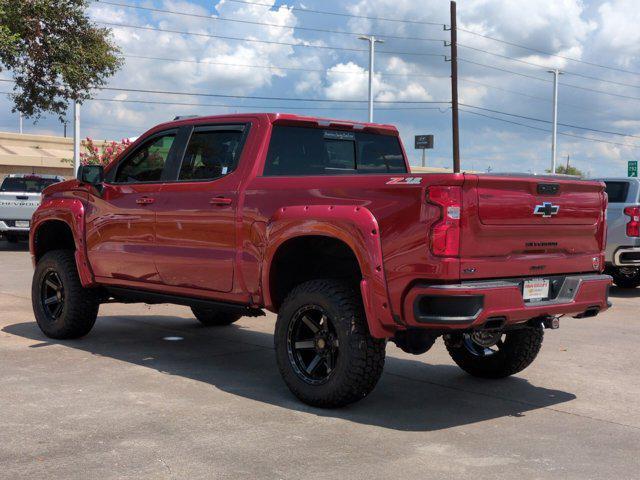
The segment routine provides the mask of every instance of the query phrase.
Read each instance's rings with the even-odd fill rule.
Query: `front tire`
[[[70,339],[82,337],[90,332],[96,320],[100,303],[98,296],[94,290],[82,287],[78,274],[73,250],[54,250],[45,254],[37,263],[32,282],[32,303],[35,317],[39,327],[46,336],[56,339]]]
[[[364,398],[373,390],[381,375],[384,365],[386,340],[373,338],[369,332],[360,296],[353,288],[343,282],[331,280],[312,280],[299,285],[290,292],[279,310],[274,340],[278,367],[285,382],[293,394],[304,402],[312,406],[327,408],[341,407]]]
[[[485,334],[472,333],[454,334],[445,336],[445,345],[451,357],[458,366],[471,375],[483,378],[502,378],[513,375],[525,369],[533,362],[540,350],[544,334],[542,326],[537,326],[514,330],[498,335],[494,338],[495,342],[492,346],[492,340]]]

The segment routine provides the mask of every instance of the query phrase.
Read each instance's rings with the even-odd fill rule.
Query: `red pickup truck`
[[[30,247],[35,267],[31,294],[36,319],[44,334],[57,339],[79,338],[91,331],[101,303],[109,301],[183,304],[191,307],[196,318],[205,325],[227,325],[244,316],[276,312],[275,347],[278,366],[289,389],[304,402],[321,407],[341,406],[363,398],[375,387],[383,368],[387,339],[408,353],[424,354],[441,335],[455,363],[472,375],[488,378],[506,377],[527,368],[540,350],[544,328],[557,328],[559,316],[588,317],[607,308],[610,277],[601,274],[604,264],[606,196],[603,183],[557,177],[411,173],[396,127],[288,115],[263,113],[189,118],[158,125],[143,135],[109,166],[81,166],[76,179],[48,187],[33,218]]]

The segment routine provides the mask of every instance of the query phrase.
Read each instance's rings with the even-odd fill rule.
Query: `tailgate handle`
[[[30,198],[27,196],[21,195],[17,195],[16,198],[18,200],[27,200]]]
[[[555,183],[539,183],[537,186],[537,193],[540,194],[552,195],[558,193],[560,185]]]

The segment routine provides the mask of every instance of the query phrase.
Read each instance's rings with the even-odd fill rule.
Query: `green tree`
[[[13,111],[20,111],[27,117],[39,117],[46,112],[54,113],[63,119],[71,101],[76,100],[81,102],[91,97],[91,90],[102,86],[122,65],[119,48],[110,40],[110,30],[98,27],[90,21],[86,14],[88,0],[0,0],[0,71],[6,69],[12,73],[15,84],[11,97],[14,103]]]
[[[575,167],[570,165],[568,167],[564,165],[558,165],[556,168],[556,173],[558,174],[562,174],[575,176],[582,177],[584,176],[583,172]],[[547,169],[545,172],[550,173],[550,169]]]

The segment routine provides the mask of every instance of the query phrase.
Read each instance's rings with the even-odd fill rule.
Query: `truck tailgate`
[[[602,251],[605,239],[604,210],[605,206],[604,185],[600,182],[576,180],[553,177],[477,175],[466,174],[463,189],[464,214],[462,220],[462,229],[460,254],[462,279],[528,276],[541,276],[552,274],[596,271],[603,264]]]

